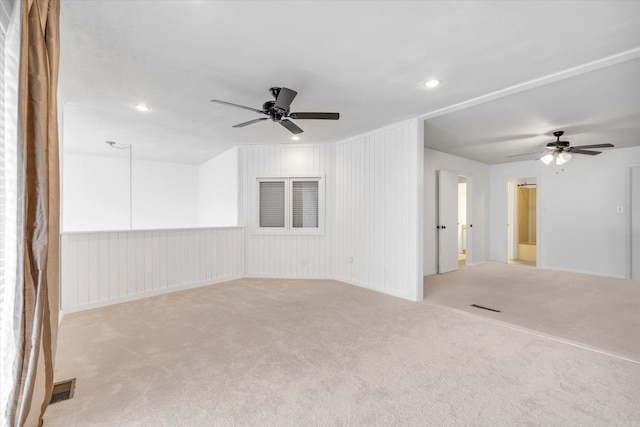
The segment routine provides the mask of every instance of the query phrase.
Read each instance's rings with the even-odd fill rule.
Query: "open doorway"
[[[537,182],[536,177],[509,179],[507,185],[508,202],[507,211],[507,225],[508,229],[507,236],[507,262],[510,264],[517,264],[529,266],[537,266],[537,219],[538,215],[537,208]]]
[[[468,225],[467,220],[467,179],[463,176],[458,176],[458,227],[457,231],[458,235],[458,264],[459,268],[464,267],[467,261],[467,229]]]

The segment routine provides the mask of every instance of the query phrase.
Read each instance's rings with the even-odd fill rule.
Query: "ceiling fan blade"
[[[594,155],[601,154],[601,152],[599,151],[593,151],[578,149],[573,149],[566,151],[573,154],[578,153],[576,154],[581,154]]]
[[[270,119],[267,117],[263,118],[256,119],[238,124],[233,126],[234,128],[238,128],[242,127],[265,120]]]
[[[614,148],[614,145],[609,143],[604,143],[606,144],[585,145],[572,147],[574,149],[582,149],[601,148]]]
[[[303,132],[304,131],[300,128],[294,123],[287,119],[283,119],[279,123],[295,135],[296,135]]]
[[[505,156],[508,158],[516,157],[521,156],[537,154],[541,154],[543,152],[538,151],[536,152],[524,153],[520,154]]]
[[[275,103],[274,108],[278,109],[284,112],[288,111],[291,103],[296,96],[297,92],[287,88],[281,87]]]
[[[287,115],[293,119],[312,119],[333,120],[338,120],[340,116],[339,113],[314,112],[313,112],[294,112]]]
[[[211,100],[211,102],[220,104],[225,105],[227,105],[252,111],[263,114],[266,114],[261,110],[259,110],[254,108],[228,102],[214,99],[215,100]]]

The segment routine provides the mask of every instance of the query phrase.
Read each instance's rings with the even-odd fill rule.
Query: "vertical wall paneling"
[[[192,287],[201,286],[244,276],[245,227],[157,230],[79,233],[63,233],[61,245],[62,251],[61,258],[62,284],[61,305],[64,312],[73,312]]]
[[[240,227],[73,233],[62,234],[62,309],[71,312],[247,276],[262,277],[332,278],[411,300],[422,299],[422,212],[423,142],[416,118],[333,144],[302,144],[243,146],[238,149],[239,169],[238,175]],[[272,176],[312,176],[322,176],[324,180],[324,234],[316,235],[299,233],[283,234],[259,234],[254,232],[257,209],[256,178]]]
[[[239,153],[241,176],[240,188],[242,189],[241,206],[243,222],[246,226],[246,255],[247,275],[257,277],[290,277],[323,278],[331,277],[331,224],[333,216],[332,190],[335,144],[312,145],[290,144],[286,145],[256,146],[245,146],[240,148]],[[257,207],[256,178],[275,176],[308,176],[311,175],[323,176],[325,185],[324,230],[323,235],[297,234],[257,234],[253,232],[256,221]]]
[[[418,184],[416,188],[416,193],[417,207],[418,211],[415,223],[416,225],[417,236],[414,249],[417,255],[414,273],[416,282],[416,299],[420,301],[424,298],[424,291],[423,280],[425,265],[424,267],[425,249],[425,201],[424,197],[425,191],[425,181],[424,154],[425,150],[424,145],[424,121],[418,120],[415,130],[416,134],[415,139],[420,142],[415,148],[416,152],[413,161],[416,162],[416,174],[415,178]]]
[[[414,300],[422,299],[422,278],[421,274],[422,264],[420,247],[422,240],[420,233],[421,192],[422,160],[422,142],[417,119],[412,119],[341,142],[336,144],[334,194],[335,214],[332,233],[333,274],[336,279],[401,297]]]

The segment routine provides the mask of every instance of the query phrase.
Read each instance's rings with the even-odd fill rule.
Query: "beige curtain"
[[[24,267],[22,303],[18,308],[22,310],[18,363],[9,416],[13,426],[42,426],[42,417],[47,406],[53,386],[53,369],[59,310],[59,161],[57,115],[57,89],[59,54],[59,0],[22,0],[21,13],[22,26],[21,37],[19,103],[19,127],[18,144],[22,155],[23,189],[24,223]]]

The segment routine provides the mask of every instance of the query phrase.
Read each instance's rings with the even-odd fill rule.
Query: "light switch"
[[[616,212],[620,214],[623,213],[623,206],[617,206],[616,211]]]

